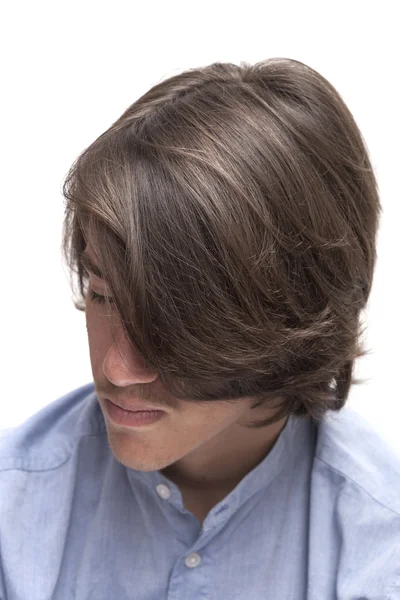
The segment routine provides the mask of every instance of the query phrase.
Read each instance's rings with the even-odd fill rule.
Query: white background
[[[364,319],[368,325],[366,344],[372,354],[358,362],[355,375],[368,381],[351,389],[349,404],[375,425],[390,444],[400,452],[398,363],[400,330],[398,314],[399,268],[399,152],[398,81],[400,56],[395,2],[233,2],[98,2],[62,0],[4,3],[0,20],[1,80],[0,107],[1,129],[1,225],[0,246],[1,268],[1,362],[0,429],[22,422],[41,407],[92,379],[83,314],[73,308],[66,269],[62,263],[60,249],[64,203],[60,187],[70,165],[82,150],[115,121],[130,104],[156,82],[187,68],[205,65],[215,61],[252,62],[274,56],[293,58],[309,64],[332,82],[350,108],[366,141],[379,184],[383,212],[378,240],[378,260],[372,293]]]

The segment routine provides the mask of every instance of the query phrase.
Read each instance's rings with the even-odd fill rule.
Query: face
[[[86,305],[86,321],[92,370],[96,390],[105,419],[110,447],[117,460],[126,466],[141,471],[161,470],[188,456],[199,454],[215,453],[217,447],[222,447],[227,454],[230,446],[242,438],[245,449],[258,437],[266,439],[266,431],[243,428],[243,424],[268,414],[250,410],[252,399],[246,398],[230,403],[219,401],[205,403],[185,401],[172,396],[161,386],[157,373],[147,367],[139,352],[135,351],[128,342],[120,322],[115,312],[104,304],[104,298],[107,294],[105,282],[88,270],[90,280]],[[164,417],[152,424],[137,428],[118,425],[111,420],[106,409],[106,398],[132,407],[137,402],[166,411]],[[249,436],[247,446],[243,436]]]

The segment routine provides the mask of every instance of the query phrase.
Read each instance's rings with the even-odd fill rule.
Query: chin
[[[146,472],[157,471],[165,468],[174,462],[174,459],[162,458],[158,458],[152,455],[151,449],[146,449],[145,445],[135,441],[123,432],[117,433],[113,432],[108,434],[109,447],[116,460],[126,467],[134,470]]]

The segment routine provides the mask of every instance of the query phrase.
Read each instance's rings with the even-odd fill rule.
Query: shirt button
[[[200,564],[201,560],[201,558],[199,554],[195,552],[193,552],[185,558],[185,565],[190,568],[192,568],[196,567]]]
[[[166,499],[170,498],[171,494],[171,492],[168,486],[164,484],[161,483],[156,486],[156,488],[157,492],[161,498]]]

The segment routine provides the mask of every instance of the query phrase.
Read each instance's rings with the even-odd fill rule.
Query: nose
[[[113,343],[110,347],[103,361],[102,369],[104,374],[110,382],[116,386],[122,387],[131,385],[137,383],[149,383],[155,380],[158,376],[157,372],[146,367],[144,360],[138,351],[133,350],[124,332],[120,332]]]

